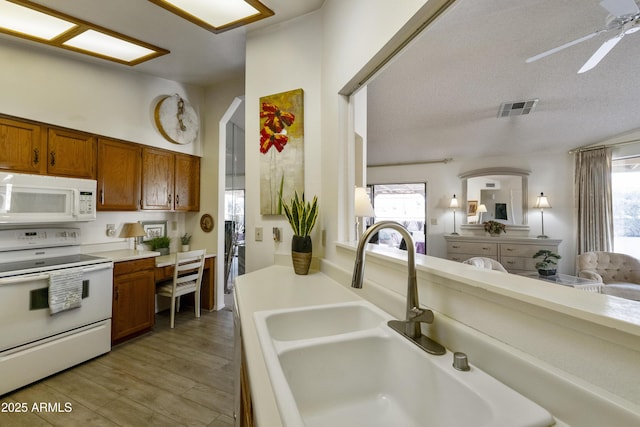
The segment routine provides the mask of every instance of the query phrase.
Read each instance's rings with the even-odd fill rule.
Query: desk
[[[520,275],[545,281],[586,291],[600,293],[603,286],[603,284],[594,280],[563,274],[558,274],[554,276],[541,276],[533,272],[531,273],[524,273]]]
[[[201,308],[210,311],[214,310],[216,306],[215,295],[215,254],[206,254],[201,287]],[[173,279],[175,260],[175,253],[156,257],[155,282],[158,283]],[[188,298],[186,294],[183,298]]]

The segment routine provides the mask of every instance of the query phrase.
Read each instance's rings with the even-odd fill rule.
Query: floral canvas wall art
[[[274,214],[279,215],[284,213],[280,201],[279,195],[281,192],[285,202],[291,199],[296,190],[301,195],[304,191],[304,131],[303,108],[303,89],[297,89],[260,98],[260,213],[264,215]]]

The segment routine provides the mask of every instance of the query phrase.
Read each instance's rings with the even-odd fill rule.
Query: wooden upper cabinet
[[[174,166],[175,156],[172,152],[160,149],[144,147],[142,157],[142,165],[143,169],[142,180],[142,209],[149,210],[173,210],[174,190]]]
[[[199,203],[200,199],[200,158],[198,157],[181,154],[175,154],[175,192],[174,209],[178,211],[198,211],[200,207]]]
[[[79,178],[96,179],[96,162],[97,140],[95,136],[80,132],[54,128],[48,128],[47,165],[47,173],[53,175]]]
[[[26,173],[39,174],[46,172],[46,135],[41,125],[0,117],[0,169]]]
[[[98,165],[97,169],[98,193],[97,209],[104,211],[134,211],[140,209],[141,175],[141,147],[135,144],[112,140],[104,138],[98,138]]]

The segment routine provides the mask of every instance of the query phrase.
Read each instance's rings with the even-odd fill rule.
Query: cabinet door
[[[47,173],[52,175],[92,179],[96,179],[96,150],[97,145],[96,138],[92,135],[74,131],[52,128],[48,128],[47,159]]]
[[[150,210],[173,210],[174,184],[174,154],[168,151],[144,147],[142,157],[142,208]]]
[[[175,192],[174,209],[178,211],[199,211],[200,182],[200,158],[198,157],[181,154],[175,154]]]
[[[98,142],[98,166],[97,170],[98,190],[98,200],[97,209],[103,211],[133,211],[138,210],[140,206],[141,172],[141,149],[139,145],[100,138]]]
[[[155,283],[153,270],[141,270],[122,275],[114,274],[114,280],[112,318],[112,343],[118,342],[124,338],[149,329],[154,325],[155,301],[154,297],[155,291]]]
[[[43,131],[40,125],[4,118],[0,118],[0,169],[35,174],[45,173],[46,169],[46,135]]]

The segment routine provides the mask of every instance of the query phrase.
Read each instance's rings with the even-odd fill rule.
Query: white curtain
[[[613,226],[611,172],[611,147],[604,147],[580,151],[576,155],[575,169],[576,171],[575,182],[577,209],[577,233],[578,237],[577,254],[593,251],[602,251],[611,252],[613,247]]]

